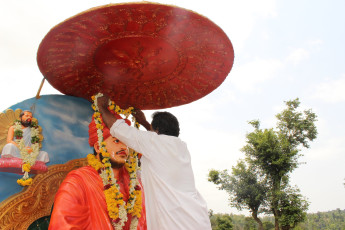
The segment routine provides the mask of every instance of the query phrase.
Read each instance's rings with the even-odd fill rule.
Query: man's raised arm
[[[99,110],[99,111],[102,115],[103,120],[106,126],[110,129],[117,119],[108,109],[108,105],[109,99],[107,96],[102,96],[97,99],[97,103]],[[147,131],[152,131],[152,129],[151,124],[147,121],[145,116],[143,112],[139,109],[135,109],[135,110],[132,114],[133,116],[139,124],[145,127]]]
[[[108,105],[109,99],[107,96],[104,96],[97,98],[97,105],[102,116],[104,122],[106,126],[110,129],[115,122],[116,122],[117,118],[108,110]]]

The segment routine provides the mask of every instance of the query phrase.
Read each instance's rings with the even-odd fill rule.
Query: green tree
[[[257,225],[254,220],[254,219],[250,217],[246,217],[245,220],[244,230],[255,230],[257,229]]]
[[[345,229],[345,210],[337,209],[332,211],[312,213],[307,214],[307,218],[292,229],[299,230],[305,230],[324,229],[330,230],[332,229],[337,230],[341,230]],[[233,225],[232,229],[236,230],[255,229],[259,228],[257,224],[252,217],[247,217],[244,215],[235,215],[231,214],[230,216],[232,221],[232,225]],[[273,215],[265,215],[261,217],[263,224],[265,230],[271,230],[275,227],[274,223],[274,219]],[[212,211],[211,222],[213,217],[215,221],[217,216],[221,216],[225,214],[215,214],[214,215]],[[292,188],[292,193],[299,193],[299,190],[295,191],[295,188]],[[215,229],[216,225],[211,228]],[[284,192],[291,193],[286,191]]]
[[[220,172],[216,170],[210,170],[208,180],[218,185],[220,190],[226,190],[230,196],[230,202],[231,206],[235,207],[239,210],[245,209],[249,209],[251,211],[253,219],[257,222],[260,230],[263,230],[263,225],[258,215],[260,206],[264,205],[267,189],[265,185],[265,180],[258,177],[257,173],[253,167],[247,167],[244,161],[239,161],[237,165],[232,168],[232,173],[230,176],[226,170]]]
[[[342,210],[338,209],[336,210],[325,212],[320,212],[308,214],[306,219],[303,223],[299,223],[295,229],[297,230],[312,229],[325,229],[330,230],[332,229],[337,230],[341,230],[345,229],[345,210]]]
[[[298,158],[301,156],[299,148],[301,145],[306,148],[309,148],[309,141],[313,141],[317,135],[317,130],[315,125],[316,115],[310,110],[306,110],[302,112],[296,111],[300,104],[298,97],[297,99],[286,102],[287,108],[275,116],[278,120],[277,129],[260,129],[260,122],[256,120],[249,122],[254,128],[254,131],[246,135],[247,143],[242,149],[246,156],[246,160],[251,164],[259,167],[267,178],[270,187],[268,199],[271,211],[275,218],[275,229],[280,230],[279,226],[280,220],[283,214],[279,207],[284,194],[284,184],[288,184],[289,174],[298,167]]]
[[[210,216],[210,218],[212,230],[229,230],[233,229],[233,222],[231,216],[227,214],[214,214],[214,216],[212,212],[212,216]]]
[[[227,191],[230,195],[231,205],[240,209],[247,208],[251,210],[254,215],[261,206],[265,208],[267,213],[272,213],[274,217],[275,230],[284,229],[289,229],[304,220],[308,204],[296,190],[292,190],[289,186],[289,177],[291,172],[299,166],[298,160],[301,155],[299,147],[309,148],[309,142],[314,140],[317,135],[317,130],[315,125],[316,119],[316,115],[311,110],[297,111],[300,103],[298,98],[294,100],[285,102],[287,107],[280,113],[276,115],[278,121],[276,129],[272,128],[268,129],[261,129],[259,120],[254,120],[249,122],[255,129],[246,135],[246,144],[241,150],[246,156],[245,160],[246,164],[241,161],[232,169],[232,175],[228,175],[226,170],[221,172],[212,169],[209,173],[209,180],[220,186],[219,188]],[[258,195],[265,191],[265,196]],[[263,227],[261,222],[259,229]]]
[[[275,228],[273,227],[275,227],[273,223],[269,221],[263,221],[263,224],[264,230],[271,230]]]

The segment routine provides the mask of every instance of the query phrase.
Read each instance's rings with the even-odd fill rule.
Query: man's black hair
[[[152,116],[152,121],[151,125],[154,131],[158,131],[159,134],[163,134],[167,135],[174,136],[178,137],[180,132],[179,123],[176,117],[172,114],[168,112],[155,112]]]

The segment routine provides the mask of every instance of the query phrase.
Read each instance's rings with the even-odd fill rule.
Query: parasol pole
[[[41,82],[40,86],[36,95],[36,99],[39,99],[40,97],[40,93],[44,83],[45,79],[44,76]]]
[[[45,79],[44,76],[41,82],[40,86],[37,93],[35,97],[36,99],[32,106],[31,105],[30,109],[32,113],[33,114],[34,114],[36,105],[36,100],[40,98],[40,93],[44,83]]]

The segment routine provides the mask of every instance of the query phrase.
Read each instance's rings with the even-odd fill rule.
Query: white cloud
[[[315,99],[319,99],[325,102],[332,103],[344,102],[345,100],[345,74],[343,74],[340,78],[336,79],[329,79],[324,82],[323,82],[318,85],[314,86],[310,91],[312,91],[311,97]]]
[[[55,130],[52,137],[54,138],[55,143],[59,143],[59,145],[54,146],[50,146],[50,149],[55,150],[53,149],[60,150],[66,148],[66,149],[70,149],[73,142],[73,144],[75,152],[75,154],[86,154],[82,151],[85,151],[85,143],[89,142],[88,141],[88,138],[84,137],[76,137],[68,126],[64,124],[62,127],[62,130]],[[55,152],[57,151],[52,151]]]
[[[336,137],[333,136],[332,138],[325,136],[323,138],[319,137],[315,140],[316,143],[311,144],[311,148],[304,151],[307,161],[319,161],[326,162],[326,161],[330,162],[333,160],[340,159],[342,155],[343,157],[345,145],[345,138],[344,136]]]
[[[334,125],[328,118],[323,115],[319,115],[317,119],[316,125],[318,133],[317,138],[312,142],[310,142],[310,149],[303,149],[303,154],[305,155],[307,162],[327,162],[338,161],[336,160],[342,158],[345,160],[344,150],[345,148],[345,136],[343,130],[340,125]],[[333,127],[336,126],[340,128],[334,129]],[[318,114],[317,110],[315,114]]]
[[[234,67],[232,75],[232,81],[235,86],[240,90],[246,92],[253,92],[258,91],[258,85],[275,77],[276,72],[282,68],[284,64],[280,60],[274,59],[259,59],[252,61],[238,67]]]
[[[294,48],[289,54],[286,59],[286,61],[293,63],[295,65],[296,65],[303,61],[308,60],[311,55],[311,53],[313,53],[320,48],[323,43],[323,40],[319,39],[312,39],[314,40],[309,40],[305,42],[305,47],[301,48]]]
[[[233,102],[237,102],[239,100],[236,93],[232,90],[228,88],[222,88],[224,89],[219,89],[219,90],[221,93],[221,97],[218,102],[223,104],[226,105],[228,103]]]
[[[295,64],[295,65],[309,58],[309,51],[303,48],[299,48],[295,49],[290,53],[286,59],[286,60]]]
[[[312,46],[313,47],[319,47],[325,42],[323,40],[319,39],[313,39],[315,40],[310,40],[308,41],[308,45]]]
[[[43,108],[42,109],[43,113],[51,116],[55,116],[62,120],[66,125],[79,123],[83,124],[78,117],[77,113],[74,113],[74,111],[79,111],[80,114],[82,110],[86,115],[88,111],[86,108],[76,103],[71,103],[73,102],[68,101],[63,104],[60,103],[53,100],[55,99],[51,98],[48,98],[47,101],[50,105]]]

